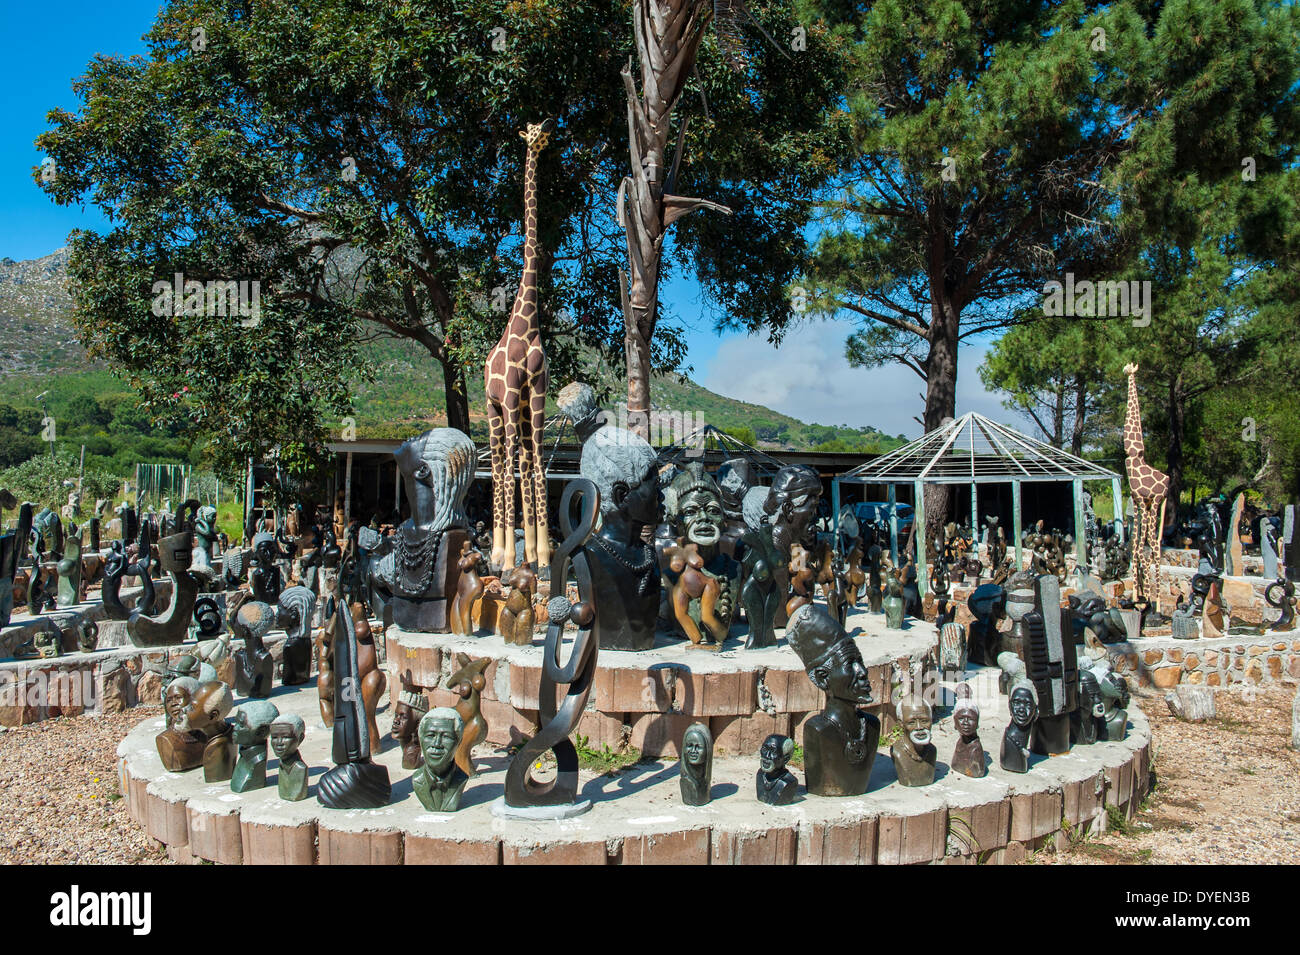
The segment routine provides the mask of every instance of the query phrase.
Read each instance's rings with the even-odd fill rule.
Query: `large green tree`
[[[887,0],[866,4],[825,3],[826,17],[855,42],[857,68],[847,94],[855,129],[855,150],[845,164],[837,193],[826,198],[822,234],[807,273],[825,312],[856,317],[861,327],[848,342],[849,361],[864,367],[900,361],[926,381],[923,426],[929,431],[955,413],[958,344],[1012,323],[1050,280],[1115,278],[1140,235],[1172,230],[1195,234],[1199,223],[1174,194],[1193,175],[1212,183],[1238,176],[1246,156],[1263,172],[1283,166],[1294,138],[1300,9],[1279,0],[1174,0],[1170,2],[975,2],[971,0]]]

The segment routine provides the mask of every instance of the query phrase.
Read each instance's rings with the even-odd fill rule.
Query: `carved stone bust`
[[[937,751],[932,741],[932,713],[929,705],[918,697],[900,699],[896,707],[896,714],[904,734],[891,746],[891,755],[898,780],[904,786],[915,787],[933,784],[935,778]]]
[[[303,719],[298,714],[280,714],[272,721],[270,729],[270,745],[279,762],[277,783],[279,798],[286,801],[298,801],[307,797],[309,783],[309,769],[299,752],[300,747],[305,737],[306,728]]]
[[[1029,766],[1029,744],[1032,728],[1038,713],[1037,695],[1032,683],[1022,679],[1013,686],[1009,694],[1009,705],[1011,721],[1004,734],[1000,754],[1000,766],[1006,771],[1020,773],[1028,772]]]
[[[978,707],[969,695],[970,687],[964,684],[958,690],[958,697],[954,705],[953,718],[954,726],[959,735],[950,764],[953,771],[973,778],[983,778],[987,773],[985,753],[978,735],[980,712]]]
[[[697,721],[688,727],[683,737],[679,765],[680,787],[683,802],[688,806],[705,806],[711,799],[711,781],[713,754],[713,741],[708,726]]]
[[[238,759],[231,778],[231,790],[239,793],[264,788],[266,783],[266,771],[268,756],[268,742],[272,723],[279,715],[278,708],[268,700],[253,700],[242,704],[233,711],[232,716],[234,741],[238,748]]]
[[[827,796],[854,796],[866,793],[880,733],[879,719],[857,707],[873,702],[869,676],[856,643],[821,606],[810,604],[797,609],[787,628],[787,640],[800,658],[812,683],[826,694],[826,708],[806,721],[804,731],[805,782],[809,793]]]
[[[425,761],[412,777],[413,790],[424,808],[433,812],[452,812],[459,808],[460,800],[468,777],[455,761],[456,750],[464,729],[464,722],[454,708],[438,707],[428,712],[420,721],[418,731],[419,743]]]
[[[755,777],[757,799],[770,805],[787,805],[794,801],[798,790],[798,781],[785,766],[793,755],[794,739],[778,734],[772,734],[766,738],[760,748],[759,755],[760,768]]]

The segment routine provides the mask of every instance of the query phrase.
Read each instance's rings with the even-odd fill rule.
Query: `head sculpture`
[[[452,527],[467,528],[469,523],[465,502],[472,481],[477,459],[476,447],[471,439],[459,430],[450,428],[434,428],[408,440],[398,448],[394,455],[402,476],[412,522],[416,527],[436,532]]]
[[[180,732],[186,732],[191,728],[189,722],[190,708],[201,684],[195,679],[185,675],[172,680],[164,691],[163,705],[167,727]]]
[[[1105,707],[1101,685],[1096,673],[1085,667],[1079,669],[1079,711],[1082,714],[1101,718],[1105,713]]]
[[[764,511],[775,528],[774,537],[782,551],[786,552],[791,544],[803,538],[816,516],[822,491],[821,477],[812,468],[802,465],[793,465],[781,468],[774,478],[770,493],[764,505]]]
[[[801,607],[791,616],[786,633],[787,641],[799,656],[812,683],[830,698],[860,704],[872,703],[870,680],[858,646],[839,623],[822,608],[812,603]]]
[[[251,746],[266,742],[270,735],[272,722],[279,716],[278,708],[268,700],[258,699],[242,703],[231,712],[235,742],[241,746]]]
[[[954,726],[961,737],[966,741],[976,737],[978,732],[980,719],[980,710],[975,701],[968,695],[958,697],[954,705],[953,714]],[[966,689],[966,693],[969,694],[969,687],[963,684]]]
[[[932,742],[932,708],[921,697],[913,695],[899,699],[894,710],[904,733],[891,748],[891,755],[898,781],[905,786],[913,787],[931,785],[935,778],[937,751]]]
[[[742,518],[746,526],[753,531],[770,523],[770,518],[767,509],[767,503],[771,493],[771,489],[764,486],[754,486],[746,489],[741,505]]]
[[[904,730],[904,740],[914,749],[919,751],[930,744],[932,735],[932,712],[930,706],[921,698],[913,696],[903,698],[898,701],[895,708],[896,717]]]
[[[716,477],[723,503],[731,520],[740,519],[743,503],[746,495],[753,485],[754,479],[750,462],[743,458],[735,458],[724,461],[717,470]]]
[[[607,518],[616,514],[624,514],[628,520],[644,524],[658,523],[660,504],[657,459],[654,449],[640,436],[617,426],[607,424],[598,428],[583,444],[580,463],[580,474],[594,483],[599,493],[601,515]]]
[[[457,746],[464,729],[464,720],[454,708],[439,707],[429,711],[420,720],[418,733],[425,769],[434,776],[447,776],[451,771]]]
[[[1025,730],[1029,728],[1037,717],[1038,711],[1038,698],[1036,690],[1032,683],[1022,679],[1013,686],[1009,695],[1009,706],[1012,722],[1015,726]]]
[[[199,685],[194,694],[187,712],[187,716],[190,729],[206,732],[220,731],[224,729],[224,721],[233,708],[233,695],[230,687],[220,681],[211,681]]]
[[[766,737],[759,750],[759,760],[761,771],[770,776],[776,776],[785,771],[788,761],[792,758],[794,750],[794,739],[780,734],[773,734]]]
[[[703,805],[710,802],[713,755],[713,740],[707,724],[698,722],[690,725],[684,733],[681,746],[680,769],[680,785],[683,802],[688,805]]]
[[[675,476],[670,486],[674,506],[670,519],[676,531],[689,542],[703,548],[714,548],[722,539],[727,517],[718,485],[699,462],[693,462]]]
[[[278,714],[270,723],[270,743],[272,750],[282,763],[288,761],[296,755],[305,737],[306,724],[300,715],[292,713]]]

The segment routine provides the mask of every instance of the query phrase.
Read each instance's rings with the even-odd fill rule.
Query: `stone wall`
[[[1275,683],[1294,684],[1300,681],[1300,633],[1292,632],[1255,636],[1233,635],[1211,640],[1178,640],[1155,638],[1110,645],[1107,650],[1115,669],[1136,679],[1139,685],[1167,689],[1182,683],[1218,687],[1236,684],[1263,685]]]

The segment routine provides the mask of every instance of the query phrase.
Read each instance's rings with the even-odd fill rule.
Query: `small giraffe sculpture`
[[[1146,463],[1144,451],[1144,442],[1136,380],[1137,364],[1129,363],[1123,368],[1128,380],[1127,407],[1123,438],[1126,460],[1126,472],[1135,506],[1135,531],[1132,549],[1134,564],[1135,594],[1138,604],[1154,600],[1158,612],[1160,576],[1160,538],[1163,527],[1166,496],[1169,489],[1169,476]]]
[[[529,125],[520,134],[527,144],[525,171],[525,239],[522,276],[506,330],[487,358],[485,368],[493,490],[493,543],[490,563],[505,576],[515,563],[515,466],[518,461],[526,551],[529,562],[537,568],[549,565],[550,551],[542,448],[548,369],[539,327],[537,275],[541,250],[537,238],[537,160],[548,141],[551,122]]]

